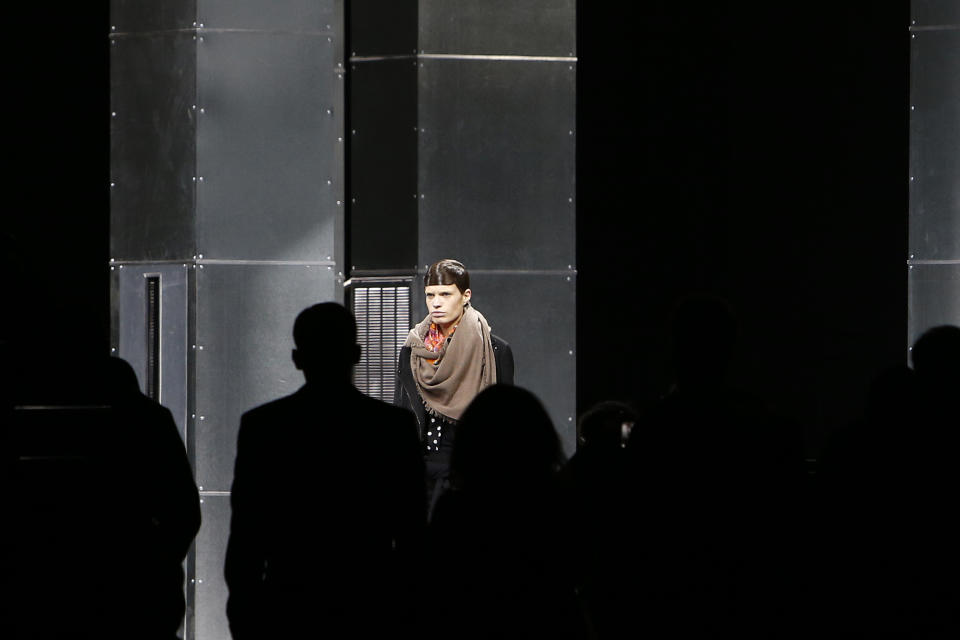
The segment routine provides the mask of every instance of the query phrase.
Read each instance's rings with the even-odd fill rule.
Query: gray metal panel
[[[272,0],[267,7],[262,0],[199,0],[198,21],[208,29],[239,29],[329,32],[334,26],[334,22],[336,0]]]
[[[420,265],[441,257],[456,256],[472,268],[527,269],[564,269],[575,263],[575,64],[551,62],[426,59],[420,71],[419,123],[421,128],[418,158],[420,192]]]
[[[549,274],[470,271],[472,300],[476,309],[486,318],[493,332],[511,345],[515,361],[515,383],[537,395],[546,407],[563,442],[566,453],[571,456],[576,447],[576,276],[574,272],[567,274]],[[414,324],[426,316],[421,273],[412,286],[411,293]]]
[[[960,25],[960,4],[954,0],[911,0],[911,6],[912,24],[916,26],[947,25]]]
[[[520,3],[515,0],[420,0],[419,25],[419,48],[428,53],[505,54],[547,56],[569,56],[575,54],[576,34],[576,0],[528,0]]]
[[[123,33],[140,32],[151,32],[184,29],[190,28],[196,20],[198,0],[164,0],[160,2],[146,2],[142,0],[110,0],[111,32]]]
[[[910,252],[915,259],[960,259],[960,120],[960,29],[949,30],[921,31],[913,34],[911,50],[910,191]]]
[[[947,324],[960,326],[960,264],[932,264],[930,265],[915,265],[909,268],[909,288],[910,292],[909,311],[909,343],[911,346],[923,332],[935,326]]]
[[[110,46],[111,94],[111,257],[120,260],[147,260],[190,259],[194,254],[194,205],[195,115],[192,107],[195,103],[196,44],[189,33],[168,33],[129,37],[112,37]]]
[[[171,410],[181,434],[185,438],[188,392],[187,360],[189,339],[188,332],[188,266],[164,264],[160,265],[116,265],[112,267],[118,275],[118,291],[116,299],[118,351],[117,355],[130,363],[137,375],[142,391],[145,385],[147,348],[146,331],[147,306],[145,277],[149,275],[159,275],[161,287],[160,318],[161,329],[160,352],[160,403]]]
[[[250,32],[215,32],[199,35],[198,76],[197,191],[198,253],[206,258],[265,260],[326,260],[334,257],[342,200],[342,114],[343,79],[335,72],[332,38],[315,35]]]
[[[417,262],[418,207],[416,199],[417,187],[417,62],[410,59],[365,62],[351,64],[350,136],[351,190],[350,219],[351,273],[357,270],[388,270],[407,272],[414,268]]]
[[[197,483],[205,490],[227,491],[232,483],[237,431],[242,413],[255,406],[295,391],[303,382],[302,373],[296,370],[291,360],[293,322],[300,310],[318,302],[343,299],[342,285],[333,270],[325,266],[206,264],[197,267],[196,392],[195,451]]]
[[[230,496],[217,496],[205,495],[201,497],[201,512],[202,524],[195,541],[196,569],[195,582],[187,587],[195,588],[195,602],[194,635],[189,640],[231,640],[225,610],[228,593],[223,573],[227,540],[229,535],[230,515]]]

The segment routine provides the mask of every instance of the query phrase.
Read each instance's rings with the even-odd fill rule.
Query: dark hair
[[[293,329],[293,336],[295,344],[298,350],[311,353],[319,351],[323,344],[323,349],[338,348],[347,349],[356,343],[357,327],[353,314],[342,305],[334,302],[316,304],[301,311],[295,321]]]
[[[424,277],[424,286],[443,285],[456,285],[461,293],[470,288],[470,281],[469,274],[465,266],[459,261],[452,259],[444,259],[436,262],[429,266]]]
[[[960,375],[960,327],[949,325],[940,325],[929,329],[922,334],[913,345],[911,356],[915,372],[919,375],[925,377],[935,377],[955,379]]]
[[[547,412],[540,401],[533,393],[520,387],[496,383],[480,392],[466,410],[456,428],[456,435],[450,463],[451,479],[456,488],[495,493],[525,486],[534,486],[549,482],[565,461],[560,439]]]
[[[637,423],[637,416],[633,409],[626,403],[611,400],[598,403],[592,407],[580,417],[577,424],[578,442],[583,445],[590,444],[598,444],[602,446],[614,446],[618,447],[624,444],[624,436],[623,423]]]

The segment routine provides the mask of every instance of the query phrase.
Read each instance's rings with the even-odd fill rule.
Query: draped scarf
[[[424,343],[431,328],[432,322],[429,315],[410,331],[404,345],[411,347],[411,360],[410,364],[419,394],[429,414],[456,422],[470,403],[479,392],[496,382],[496,369],[490,327],[483,316],[468,303],[454,333],[433,351]]]

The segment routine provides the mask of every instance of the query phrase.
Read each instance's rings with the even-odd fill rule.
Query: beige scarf
[[[427,349],[424,340],[430,328],[431,320],[429,315],[411,330],[403,346],[411,346],[411,367],[419,394],[428,412],[455,422],[459,420],[465,409],[479,392],[496,382],[496,369],[490,328],[485,318],[468,303],[453,335],[448,337],[437,353]]]

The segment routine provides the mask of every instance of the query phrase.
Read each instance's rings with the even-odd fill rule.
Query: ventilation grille
[[[359,390],[369,396],[388,402],[393,402],[396,379],[396,367],[399,351],[409,331],[411,314],[410,305],[410,287],[408,283],[376,284],[354,283],[352,290],[352,309],[358,324],[358,342],[362,348],[361,360],[354,370],[354,383]]]

